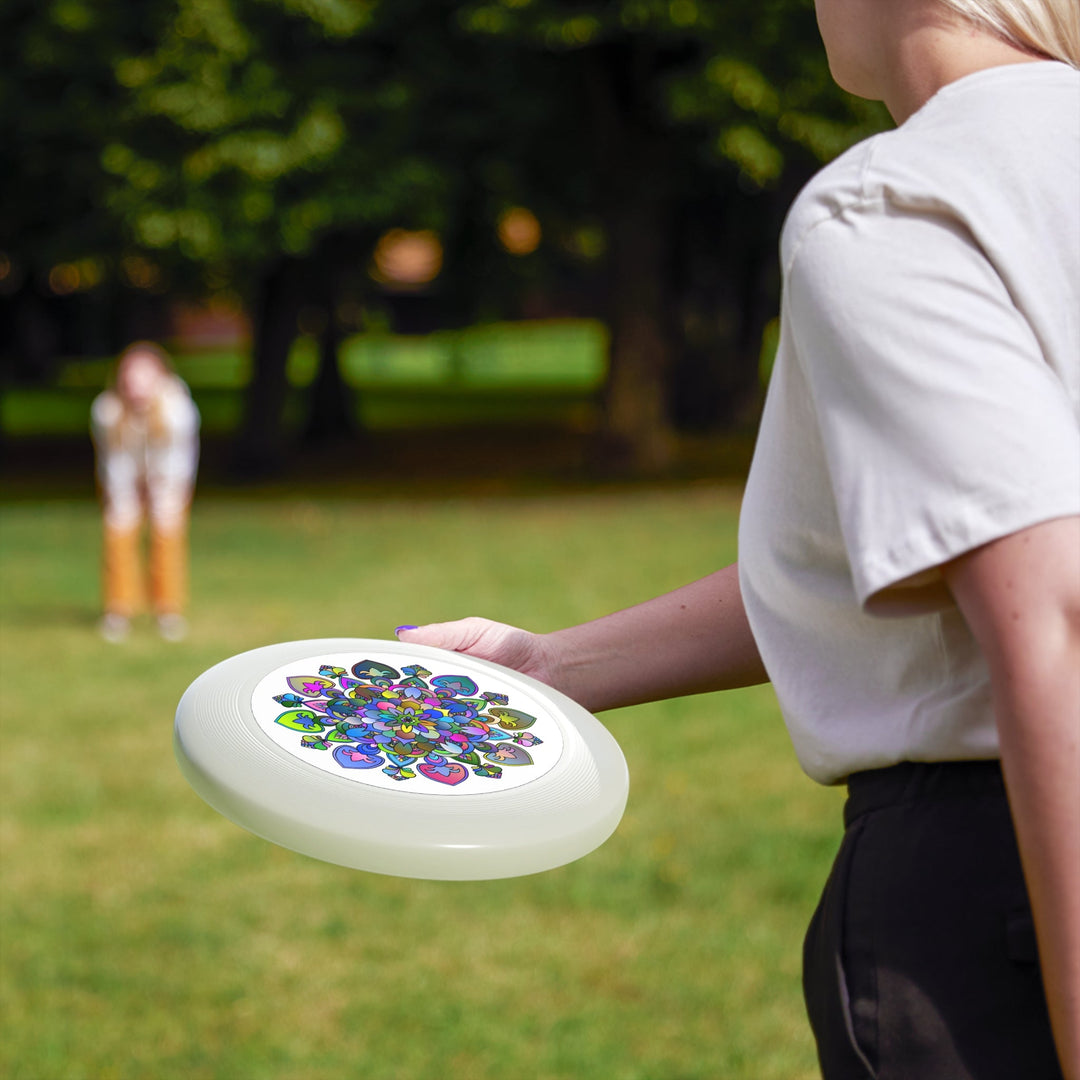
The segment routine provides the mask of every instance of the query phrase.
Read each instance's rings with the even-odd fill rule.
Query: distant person
[[[815,0],[818,20],[835,81],[854,95],[884,101],[899,126],[851,148],[810,182],[791,208],[782,235],[781,339],[741,513],[738,563],[666,595],[586,624],[541,635],[477,618],[398,630],[403,641],[453,649],[506,664],[556,687],[592,710],[772,680],[802,767],[817,781],[848,786],[844,839],[804,944],[804,991],[825,1080],[1080,1080],[1080,71],[1080,7],[1075,0]]]
[[[98,629],[108,642],[121,642],[129,632],[131,619],[143,607],[146,591],[141,550],[144,521],[149,520],[149,599],[161,637],[171,641],[181,640],[188,630],[185,617],[188,553],[188,519],[199,454],[199,414],[185,383],[176,375],[166,352],[151,342],[138,342],[125,349],[118,360],[113,385],[93,400],[91,420],[104,522],[103,593],[105,610]]]

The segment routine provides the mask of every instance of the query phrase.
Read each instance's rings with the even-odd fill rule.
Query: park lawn
[[[801,776],[768,687],[670,702],[605,715],[629,759],[632,792],[621,828],[599,851],[561,870],[497,883],[430,883],[370,875],[317,862],[252,837],[208,808],[189,790],[172,759],[171,726],[176,700],[199,671],[236,652],[279,640],[342,635],[388,637],[395,625],[478,613],[543,629],[594,616],[707,572],[734,557],[738,491],[703,485],[678,491],[448,499],[202,498],[194,514],[192,634],[187,642],[166,646],[141,624],[128,644],[110,647],[95,636],[99,523],[90,502],[23,503],[2,508],[2,891],[3,908],[0,1073],[10,1080],[514,1080],[806,1080],[818,1074],[799,992],[799,944],[839,836],[839,796]]]
[[[356,334],[344,340],[337,353],[341,377],[350,390],[350,406],[357,422],[367,431],[411,430],[428,426],[516,425],[535,422],[573,428],[595,424],[598,394],[607,370],[608,330],[599,322],[588,319],[551,319],[488,324],[424,335]],[[107,383],[113,360],[84,358],[65,362],[50,385],[5,387],[0,396],[0,432],[12,438],[81,435],[88,430],[91,402]],[[179,374],[187,381],[201,413],[203,433],[234,432],[243,416],[245,390],[251,378],[251,355],[247,347],[179,352],[173,357]],[[285,426],[294,429],[305,425],[310,408],[309,389],[318,368],[318,345],[312,337],[300,336],[293,344],[287,366],[289,389],[284,405]]]

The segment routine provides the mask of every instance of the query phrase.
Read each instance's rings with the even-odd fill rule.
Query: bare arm
[[[1080,1080],[1080,517],[1055,520],[1022,531],[967,554],[945,568],[946,580],[989,663],[1003,768],[1036,925],[1042,971],[1054,1032],[1066,1080]]]
[[[739,587],[736,563],[724,569],[674,591],[587,623],[541,635],[482,619],[473,618],[400,631],[400,639],[469,653],[523,671],[560,690],[594,712],[664,698],[744,686],[768,681],[747,621]]]

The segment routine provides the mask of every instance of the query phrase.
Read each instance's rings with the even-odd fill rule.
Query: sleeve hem
[[[953,604],[940,570],[944,564],[982,546],[1028,528],[1053,520],[1080,515],[1080,498],[1075,494],[1058,491],[1047,495],[1037,507],[1014,508],[1013,513],[1005,513],[1007,506],[979,508],[978,513],[930,528],[924,526],[878,558],[852,570],[858,603],[868,615],[905,615],[938,611]]]

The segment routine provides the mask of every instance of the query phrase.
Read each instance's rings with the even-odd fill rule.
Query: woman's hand
[[[513,626],[477,617],[469,617],[460,620],[430,624],[420,627],[403,627],[398,630],[398,639],[408,643],[427,645],[452,651],[461,652],[514,669],[559,689],[557,664],[546,637]]]

